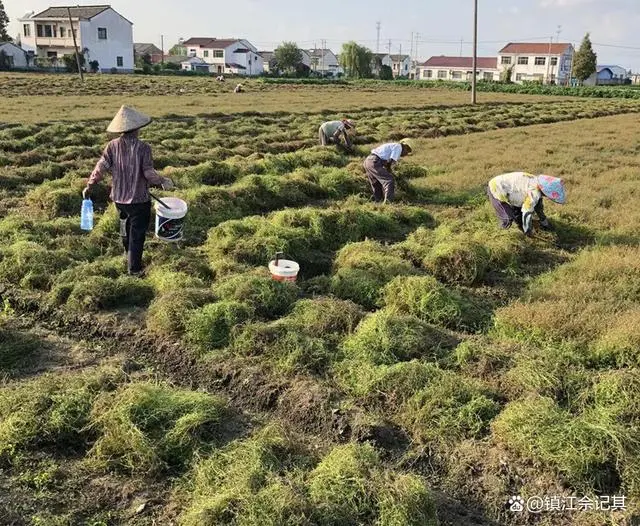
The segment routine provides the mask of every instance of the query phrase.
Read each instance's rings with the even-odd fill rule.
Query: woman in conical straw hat
[[[564,204],[566,200],[566,192],[563,180],[559,178],[547,175],[534,175],[524,172],[513,172],[494,177],[489,182],[487,193],[490,201],[495,210],[499,220],[501,228],[509,228],[514,221],[526,236],[533,235],[533,213],[537,215],[540,220],[540,227],[549,231],[552,227],[544,212],[543,199],[545,197],[558,204]]]
[[[149,186],[160,186],[164,189],[174,188],[171,179],[159,176],[154,169],[151,148],[148,144],[138,139],[139,130],[151,123],[151,118],[130,107],[122,106],[108,127],[106,132],[119,134],[119,137],[109,142],[91,175],[83,194],[85,198],[90,195],[92,186],[101,181],[107,172],[112,173],[112,185],[111,198],[119,211],[121,224],[120,230],[127,257],[129,274],[138,276],[142,274],[142,257],[146,233],[150,222],[151,212],[151,198],[148,190]]]

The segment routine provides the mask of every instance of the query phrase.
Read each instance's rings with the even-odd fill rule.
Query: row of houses
[[[571,82],[572,63],[575,51],[574,46],[568,43],[510,43],[500,50],[497,57],[478,57],[476,70],[478,80],[490,81],[509,80],[516,83],[535,82],[565,85]],[[470,81],[473,76],[473,57],[435,56],[415,68],[414,78],[424,80]],[[598,65],[595,73],[583,83],[587,85],[611,85],[632,83],[632,74],[622,67],[613,65]]]
[[[5,60],[13,67],[54,64],[65,55],[73,55],[76,45],[83,51],[87,63],[97,62],[102,72],[134,72],[136,57],[144,57],[152,63],[173,62],[184,70],[250,76],[273,72],[275,64],[273,51],[261,51],[246,39],[196,37],[180,42],[184,55],[167,57],[155,44],[133,43],[133,23],[108,5],[88,6],[51,7],[39,13],[31,12],[20,18],[20,47],[6,43],[0,45]],[[569,84],[574,53],[574,45],[567,43],[509,43],[499,51],[496,57],[479,57],[477,61],[478,80],[497,81],[510,75],[510,80],[517,83],[532,81],[546,83]],[[429,80],[470,81],[473,75],[472,57],[435,56],[421,64],[414,63],[409,55],[377,54],[373,56],[371,67],[373,75],[379,75],[383,66],[390,67],[393,76]],[[302,50],[302,67],[324,76],[337,76],[343,73],[338,56],[326,47]],[[585,84],[623,84],[631,81],[631,74],[620,66],[602,65]]]

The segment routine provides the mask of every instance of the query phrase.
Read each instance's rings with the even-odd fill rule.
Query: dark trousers
[[[506,229],[510,227],[515,222],[519,229],[523,230],[523,217],[521,208],[510,205],[495,198],[487,186],[487,194],[499,220],[501,228]],[[547,223],[544,211],[543,199],[540,199],[535,208],[535,212],[542,223]]]
[[[376,202],[389,202],[394,199],[395,191],[395,182],[393,176],[387,167],[387,164],[377,156],[372,154],[365,159],[364,163],[364,167]]]
[[[142,271],[142,257],[146,233],[149,226],[151,214],[151,202],[131,204],[125,204],[115,203],[120,215],[120,232],[128,260],[128,269],[129,273],[137,273]]]

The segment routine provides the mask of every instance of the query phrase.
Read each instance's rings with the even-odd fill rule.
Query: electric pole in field
[[[556,42],[559,43],[560,39],[560,35],[562,32],[562,25],[558,25],[557,27],[556,36]]]
[[[462,57],[463,53],[463,50],[464,38],[461,38],[460,41],[460,55],[458,56]]]
[[[410,56],[410,60],[413,61],[414,53],[414,34],[412,31],[411,35],[411,39]]]
[[[163,67],[164,65],[164,35],[161,35],[161,63]]]
[[[392,44],[392,40],[390,39],[389,38],[388,45],[388,53],[390,56],[391,52]]]
[[[476,105],[477,101],[477,54],[478,32],[478,0],[474,0],[474,17],[473,40],[473,66],[472,89],[472,104]]]
[[[67,12],[74,44],[75,53],[76,57],[76,62],[81,81],[84,82],[84,77],[82,69],[81,64],[76,37],[76,33],[73,27],[73,25],[70,8],[67,6]]]
[[[379,53],[380,51],[380,37],[381,27],[381,23],[379,20],[376,24],[377,34],[376,53]]]
[[[325,71],[325,53],[326,41],[324,38],[322,41],[322,50],[321,69],[322,74],[324,77]]]

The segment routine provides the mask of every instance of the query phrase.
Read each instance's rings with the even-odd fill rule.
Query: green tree
[[[582,82],[591,76],[597,69],[597,56],[593,49],[589,33],[587,33],[584,38],[579,49],[574,55],[573,70],[573,74],[578,80]]]
[[[368,48],[358,45],[356,42],[353,41],[343,44],[340,56],[340,62],[348,77],[359,78],[371,78],[371,66],[373,57],[373,53]]]
[[[65,55],[62,57],[66,70],[71,73],[77,73],[78,71],[76,56],[74,52],[73,54]],[[84,52],[79,52],[78,55],[79,55],[80,63],[81,68],[84,68],[86,63]]]
[[[511,65],[501,72],[500,77],[500,81],[505,83],[510,84],[512,83],[512,79],[514,66],[512,65]]]
[[[177,44],[175,45],[169,49],[168,54],[172,56],[187,56],[187,48],[181,44]]]
[[[274,52],[274,56],[278,69],[290,72],[295,71],[302,62],[303,58],[302,52],[295,42],[283,42]]]
[[[380,67],[380,71],[379,76],[380,80],[393,80],[393,72],[391,66],[387,65],[381,65]]]
[[[6,13],[2,0],[0,0],[0,41],[8,42],[12,42],[12,38],[7,34],[7,28],[9,23],[9,19]]]

